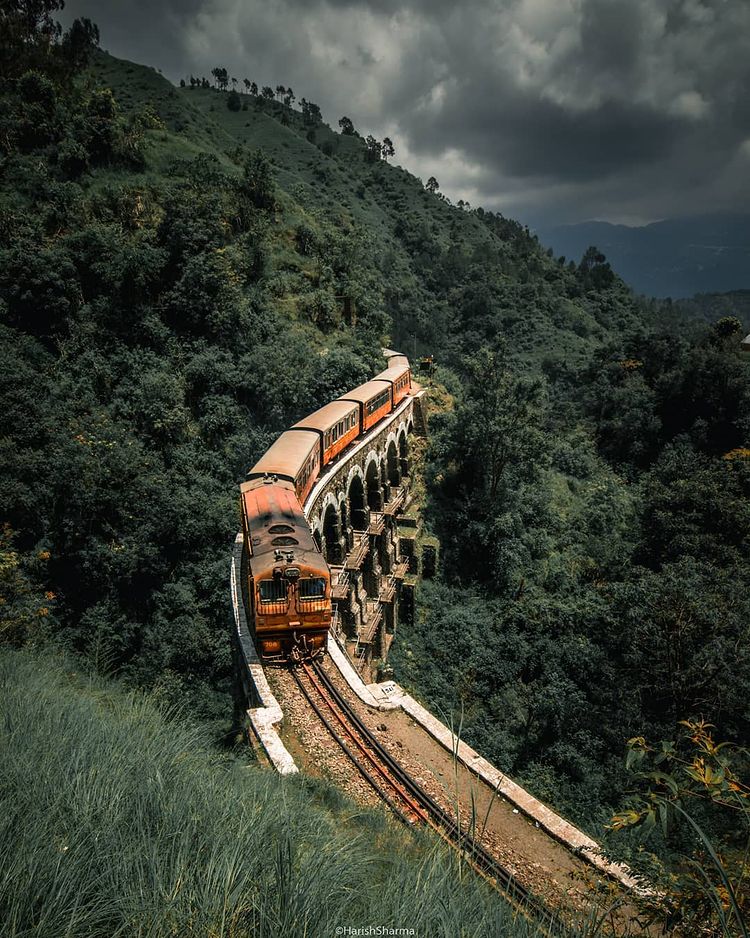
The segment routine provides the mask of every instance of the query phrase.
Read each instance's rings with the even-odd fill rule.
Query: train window
[[[368,416],[373,414],[385,404],[387,403],[390,397],[390,389],[387,389],[382,392],[376,397],[370,400],[367,404],[367,410]]]
[[[287,597],[286,590],[287,590],[286,581],[279,579],[267,579],[258,581],[258,585],[261,601],[265,603],[284,601]]]
[[[324,578],[313,577],[299,580],[299,593],[300,599],[309,599],[324,598],[326,582]]]
[[[287,536],[277,536],[272,539],[271,543],[275,546],[291,546],[298,545],[299,541],[295,537]]]
[[[282,523],[280,524],[275,524],[270,526],[268,530],[270,534],[289,534],[294,533],[294,527],[287,524]]]

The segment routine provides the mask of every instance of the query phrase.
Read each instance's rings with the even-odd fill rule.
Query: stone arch
[[[315,543],[318,549],[322,553],[323,551],[323,542],[321,532],[317,527],[312,532],[312,536]]]
[[[373,458],[368,463],[365,475],[365,483],[368,508],[374,511],[382,511],[383,507],[381,475],[380,464],[377,458]]]
[[[340,519],[334,503],[329,503],[325,509],[323,520],[323,540],[326,558],[329,563],[338,564],[343,562],[343,552]]]
[[[398,442],[398,446],[399,466],[401,475],[406,476],[409,474],[409,460],[407,434],[403,431],[399,433]]]
[[[386,455],[386,463],[388,483],[392,486],[397,486],[400,484],[401,476],[398,453],[395,441],[391,439],[388,444]]]
[[[353,473],[349,482],[348,493],[348,501],[352,528],[356,531],[366,531],[368,526],[367,505],[365,495],[365,487],[360,473]]]

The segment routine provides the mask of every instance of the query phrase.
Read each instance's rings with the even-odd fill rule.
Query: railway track
[[[550,909],[495,858],[486,848],[461,826],[459,820],[444,809],[420,786],[379,742],[349,705],[318,662],[303,662],[293,667],[291,672],[299,688],[313,710],[347,756],[378,795],[405,824],[412,826],[422,822],[458,852],[461,859],[510,902],[524,916],[539,923],[551,937],[564,933],[564,926]]]

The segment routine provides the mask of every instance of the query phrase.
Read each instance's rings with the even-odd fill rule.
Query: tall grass
[[[414,929],[419,936],[531,936],[538,932],[471,876],[457,877],[455,859],[427,837],[415,838],[386,821],[381,812],[362,812],[322,785],[303,780],[283,780],[267,771],[243,765],[213,752],[201,730],[143,696],[77,673],[72,662],[5,650],[0,653],[0,731],[2,766],[0,789],[0,937],[37,936],[55,938],[145,936],[333,936],[337,926],[381,925]]]

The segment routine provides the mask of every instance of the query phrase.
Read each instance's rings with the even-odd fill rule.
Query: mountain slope
[[[635,326],[642,318],[622,284],[614,280],[605,303],[573,266],[561,267],[520,224],[482,211],[463,211],[424,189],[420,180],[398,166],[368,160],[365,143],[360,137],[335,133],[325,124],[306,122],[301,113],[279,103],[241,94],[241,110],[229,110],[227,93],[209,88],[174,88],[149,69],[140,82],[132,83],[132,65],[104,56],[95,65],[95,75],[115,89],[118,99],[128,86],[131,106],[149,106],[162,115],[168,128],[169,144],[203,146],[208,134],[223,160],[237,160],[250,149],[262,148],[272,162],[281,197],[277,216],[288,247],[300,225],[324,226],[323,242],[345,232],[348,252],[369,260],[372,300],[383,303],[389,314],[392,341],[419,352],[451,357],[473,347],[486,334],[502,331],[519,354],[537,362],[542,355],[582,361],[610,333]],[[297,270],[300,260],[277,241],[279,268]],[[479,332],[473,328],[480,319],[484,324]]]
[[[638,292],[649,296],[682,298],[701,293],[715,293],[746,289],[750,283],[750,216],[734,215],[715,215],[664,220],[641,227],[631,227],[600,222],[591,222],[538,230],[540,240],[554,249],[555,253],[578,259],[590,245],[596,245],[607,257],[619,275]]]

